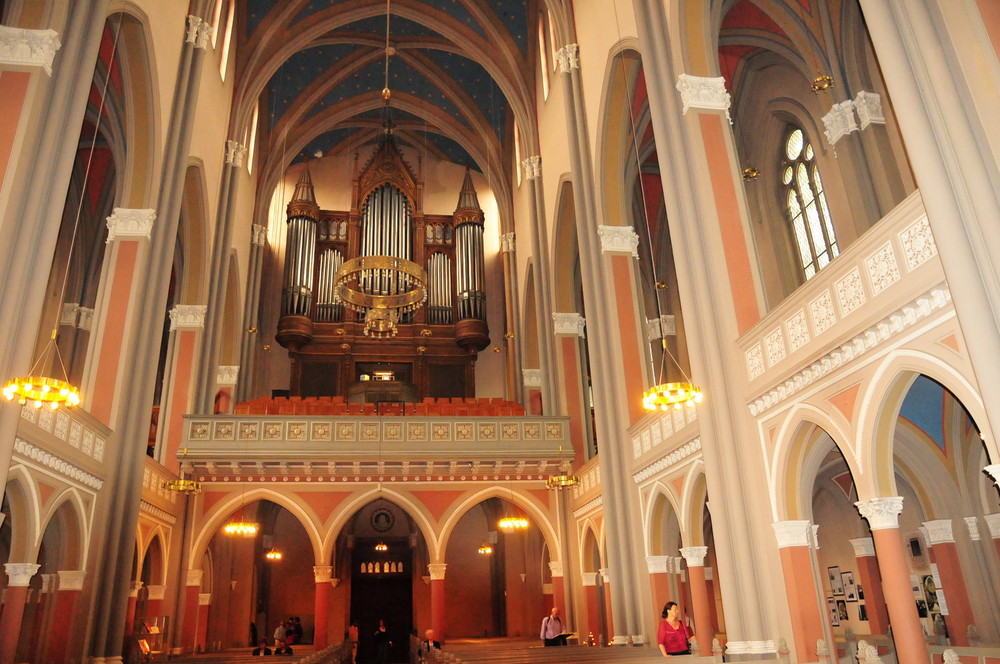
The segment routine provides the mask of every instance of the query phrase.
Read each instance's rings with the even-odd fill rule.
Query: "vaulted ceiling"
[[[389,84],[398,140],[403,146],[446,160],[464,164],[499,177],[503,157],[508,151],[515,117],[522,124],[533,115],[534,78],[528,63],[538,45],[533,37],[539,0],[391,0],[390,43],[396,50],[389,63]],[[237,104],[260,103],[259,112],[269,136],[263,178],[272,180],[296,159],[361,146],[374,140],[380,122],[385,68],[386,0],[249,0],[239,6]]]

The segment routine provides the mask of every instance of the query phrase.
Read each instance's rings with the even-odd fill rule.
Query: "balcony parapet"
[[[15,454],[21,450],[39,458],[51,458],[53,463],[59,462],[73,467],[93,480],[87,480],[90,486],[97,480],[98,486],[102,484],[106,474],[106,462],[108,442],[112,431],[81,408],[52,410],[48,408],[37,408],[22,405],[17,434],[20,446],[15,448]]]

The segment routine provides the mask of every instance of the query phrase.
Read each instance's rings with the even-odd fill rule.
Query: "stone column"
[[[41,636],[42,632],[47,626],[53,612],[53,601],[56,595],[58,574],[44,574],[40,575],[42,582],[38,592],[38,598],[34,614],[32,636],[26,659],[32,662],[41,661],[46,656],[44,640]]]
[[[228,365],[218,367],[217,381],[219,397],[216,401],[215,409],[218,413],[229,414],[233,413],[235,390],[238,380],[240,366]]]
[[[524,396],[521,380],[522,364],[520,335],[524,332],[521,328],[521,312],[517,303],[519,290],[517,275],[516,236],[514,232],[506,232],[501,235],[501,254],[503,271],[505,298],[505,315],[507,323],[507,330],[504,336],[506,343],[506,399],[524,403],[527,411],[528,403]]]
[[[163,604],[166,589],[166,585],[147,585],[147,599],[145,603],[145,616],[141,617],[158,618],[162,616]]]
[[[903,506],[903,497],[880,497],[855,502],[862,517],[868,520],[873,537],[887,610],[899,661],[909,664],[931,664],[913,596],[908,570],[908,562],[898,525],[898,516]]]
[[[552,580],[552,584],[553,606],[559,607],[564,616],[568,616],[566,601],[564,581],[564,563],[561,561],[550,561],[549,564]]]
[[[131,587],[128,596],[128,602],[127,606],[124,632],[127,638],[133,634],[135,630],[135,617],[137,602],[137,596],[143,585],[142,581],[134,581]]]
[[[199,569],[188,569],[186,575],[184,593],[184,605],[180,647],[182,652],[194,652],[196,639],[200,590],[204,571]]]
[[[646,559],[650,580],[653,614],[658,619],[666,602],[671,600],[670,578],[671,556],[648,556]]]
[[[687,565],[695,623],[695,633],[699,638],[699,643],[705,648],[709,648],[715,636],[712,626],[711,615],[704,563],[708,550],[707,546],[681,547],[680,552]]]
[[[41,565],[30,563],[5,563],[4,568],[8,578],[8,582],[4,597],[3,611],[0,615],[0,634],[5,635],[0,641],[0,664],[13,664],[20,639],[23,617],[28,594],[28,584]]]
[[[254,369],[260,336],[257,328],[261,283],[261,275],[268,230],[265,225],[253,224],[251,230],[251,243],[248,273],[248,283],[246,289],[243,316],[243,328],[240,352],[240,366],[244,369],[236,388],[235,398],[238,403],[249,400],[254,394],[253,383]]]
[[[125,362],[131,350],[128,332],[133,325],[146,288],[146,268],[149,252],[149,241],[156,213],[153,209],[132,209],[116,208],[107,220],[108,232],[106,250],[88,350],[86,366],[81,386],[82,406],[103,424],[111,425],[124,401],[132,397],[123,390],[119,376],[128,369]]]
[[[598,570],[601,578],[601,584],[604,597],[605,611],[605,617],[607,629],[612,632],[614,628],[613,614],[612,589],[610,572],[610,568],[603,568]],[[605,634],[605,638],[600,645],[604,646],[613,639],[614,633]]]
[[[156,457],[158,461],[174,473],[180,474],[181,470],[178,455],[183,437],[183,416],[190,412],[193,399],[193,380],[198,342],[204,325],[206,305],[178,304],[169,311],[170,326],[163,396],[161,400]]]
[[[817,641],[828,639],[824,626],[825,606],[821,605],[814,572],[812,547],[813,541],[811,523],[807,520],[790,520],[772,523],[778,546],[793,633],[794,645],[797,661],[810,662],[818,660]]]
[[[598,573],[594,572],[583,572],[581,575],[585,601],[587,621],[586,624],[586,635],[582,630],[580,636],[581,642],[589,642],[589,635],[593,635],[596,644],[599,640],[601,634],[600,609],[598,595],[597,581]]]
[[[446,637],[446,603],[444,583],[447,563],[432,563],[427,566],[431,578],[430,582],[431,598],[431,626],[439,640],[444,641]]]
[[[60,664],[70,659],[67,649],[71,640],[70,636],[78,631],[74,629],[73,621],[82,592],[82,588],[86,575],[85,571],[69,571],[59,570],[58,575],[58,588],[55,599],[51,624],[48,634],[48,642],[45,648],[45,661],[49,664]]]
[[[968,626],[976,624],[960,563],[953,533],[952,522],[948,519],[924,522],[934,554],[934,559],[941,580],[942,590],[947,600],[949,614],[946,619],[952,646],[968,647]]]
[[[880,573],[873,540],[869,537],[849,540],[854,549],[859,579],[865,594],[865,603],[871,634],[887,635],[888,618]]]
[[[198,595],[198,618],[194,650],[197,652],[205,652],[207,649],[207,638],[208,618],[210,612],[212,593],[202,593]]]
[[[329,596],[331,587],[332,565],[318,565],[313,567],[315,584],[314,610],[315,618],[314,644],[317,650],[321,650],[329,645],[328,633],[329,621]]]
[[[569,416],[569,435],[574,447],[574,465],[582,463],[587,457],[586,442],[589,437],[586,429],[590,427],[590,415],[586,400],[588,396],[583,393],[582,373],[584,370],[579,345],[580,338],[584,337],[585,319],[578,313],[553,313],[552,318],[556,347],[559,357],[557,364],[561,369],[562,389],[555,393],[565,395],[565,414]]]

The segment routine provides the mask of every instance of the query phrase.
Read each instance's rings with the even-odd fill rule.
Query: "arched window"
[[[839,250],[818,167],[815,161],[815,152],[801,128],[793,127],[787,133],[783,148],[781,176],[789,219],[800,263],[806,279],[810,279],[839,254]]]

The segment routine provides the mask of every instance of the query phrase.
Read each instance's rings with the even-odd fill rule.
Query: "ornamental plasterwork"
[[[855,557],[869,557],[875,555],[874,544],[872,538],[868,537],[863,537],[849,540],[854,550]]]
[[[970,538],[973,541],[980,541],[981,538],[978,520],[976,517],[963,517],[969,532]]]
[[[523,383],[525,387],[541,387],[541,369],[522,369]]]
[[[8,587],[24,587],[29,585],[31,579],[37,572],[40,568],[40,564],[28,563],[4,563],[4,570],[8,577]]]
[[[914,223],[899,232],[898,236],[903,250],[907,269],[911,271],[937,254],[936,244],[929,223],[928,218],[924,215]]]
[[[861,129],[865,129],[872,124],[885,124],[885,118],[881,103],[881,96],[877,93],[864,91],[860,91],[854,99],[854,107],[857,113],[860,123]]]
[[[585,336],[585,319],[578,313],[553,313],[552,316],[554,327],[554,334],[559,335],[573,335],[582,337]]]
[[[995,539],[1000,538],[1000,513],[992,513],[984,516],[991,538]]]
[[[80,330],[90,331],[92,327],[92,323],[95,309],[86,307],[79,307],[78,312],[79,316],[77,325]]]
[[[140,500],[140,511],[159,520],[172,525],[176,523],[176,517],[168,512],[144,500]]]
[[[80,308],[78,304],[74,303],[63,303],[59,322],[61,326],[67,326],[76,327],[78,314]]]
[[[760,344],[756,344],[746,351],[746,359],[749,377],[752,380],[758,377],[764,373],[764,366],[763,353]]]
[[[811,523],[807,520],[789,520],[771,523],[774,531],[778,548],[799,547],[804,547],[812,545],[812,532]]]
[[[186,43],[193,43],[197,49],[205,50],[206,49],[213,30],[212,26],[208,22],[197,16],[192,15],[188,15],[187,20],[187,30],[185,39]]]
[[[203,329],[207,310],[207,305],[191,305],[179,304],[169,311],[170,322],[170,330],[185,329],[189,330],[196,329]]]
[[[822,117],[823,123],[826,128],[824,132],[830,144],[833,145],[842,137],[859,130],[854,113],[854,103],[850,99],[842,102],[834,104],[828,113]]]
[[[64,460],[32,444],[17,436],[14,448],[16,453],[24,459],[34,461],[58,473],[66,478],[95,490],[99,490],[103,485],[103,480]]]
[[[235,385],[238,381],[239,369],[241,368],[237,365],[224,365],[218,367],[217,376],[217,384],[222,385]]]
[[[267,229],[265,226],[257,224],[253,224],[251,229],[252,231],[252,244],[256,246],[264,246],[267,234]]]
[[[675,315],[669,314],[661,314],[658,320],[655,318],[646,320],[646,328],[647,340],[652,341],[660,339],[664,336],[676,336],[677,332],[676,327],[676,319]]]
[[[937,544],[948,543],[954,543],[954,537],[952,523],[951,519],[943,519],[924,522],[923,525],[927,530],[928,538],[932,546]]]
[[[639,237],[631,226],[621,226],[601,225],[597,227],[601,245],[602,253],[630,253],[633,257],[638,258],[638,251]]]
[[[513,232],[503,233],[500,237],[501,243],[501,253],[507,253],[514,252],[516,249],[516,234]]]
[[[589,501],[573,512],[574,517],[578,519],[590,513],[599,508],[603,505],[603,496],[600,495]]]
[[[574,69],[579,69],[579,48],[578,44],[574,43],[565,45],[556,51],[555,56],[561,73],[569,73]]]
[[[866,297],[859,269],[855,267],[835,283],[842,318],[845,317],[863,305],[866,301]]]
[[[0,66],[41,66],[47,75],[51,76],[53,59],[61,44],[57,32],[51,29],[41,30],[33,30],[0,26]]]
[[[670,565],[670,556],[647,556],[646,559],[648,572],[649,574],[662,573],[668,573]]]
[[[428,571],[432,581],[437,580],[444,580],[447,564],[445,563],[431,563],[427,565]]]
[[[49,409],[37,409],[25,406],[21,412],[21,417],[79,450],[85,441],[90,449],[86,453],[97,461],[102,462],[105,448],[106,438],[102,432],[92,430],[74,419],[63,410],[53,412]]]
[[[689,567],[697,566],[699,567],[704,566],[704,560],[707,555],[708,547],[706,546],[694,546],[690,547],[684,547],[679,550],[682,556]]]
[[[633,474],[633,480],[637,485],[652,477],[657,476],[676,464],[701,451],[701,442],[699,437],[688,442]]]
[[[872,286],[873,296],[878,294],[900,279],[900,273],[894,251],[890,242],[887,242],[864,260]]]
[[[749,403],[749,411],[755,416],[783,402],[802,389],[856,358],[874,349],[931,314],[947,305],[951,300],[951,294],[945,286],[941,285],[912,301],[823,356],[804,369],[796,373],[780,384]]]
[[[226,151],[225,162],[235,168],[241,168],[247,151],[246,147],[234,140],[226,140]]]
[[[156,212],[152,209],[136,209],[114,208],[112,215],[107,218],[108,235],[105,243],[109,244],[121,237],[125,239],[150,238],[152,225],[156,217]]]
[[[786,352],[783,335],[780,327],[774,330],[765,337],[764,342],[766,350],[768,366],[774,366],[786,357]]]
[[[721,77],[698,77],[685,74],[681,74],[675,87],[680,91],[683,107],[681,112],[685,115],[690,108],[698,109],[719,110],[725,111],[727,119],[732,122],[729,112],[731,98],[725,87],[725,79]]]
[[[541,176],[541,157],[536,155],[524,159],[522,162],[524,173],[524,178],[528,180],[533,180]]]
[[[859,501],[855,503],[862,517],[869,521],[870,530],[881,530],[898,528],[898,516],[901,512],[903,505],[903,498],[898,496],[874,498],[869,500]]]
[[[790,349],[794,352],[806,345],[810,340],[806,316],[804,310],[800,309],[786,321],[785,327],[788,337]]]
[[[829,290],[824,290],[820,295],[811,301],[809,307],[815,333],[818,335],[828,329],[836,323],[836,317],[833,306],[832,297]]]

